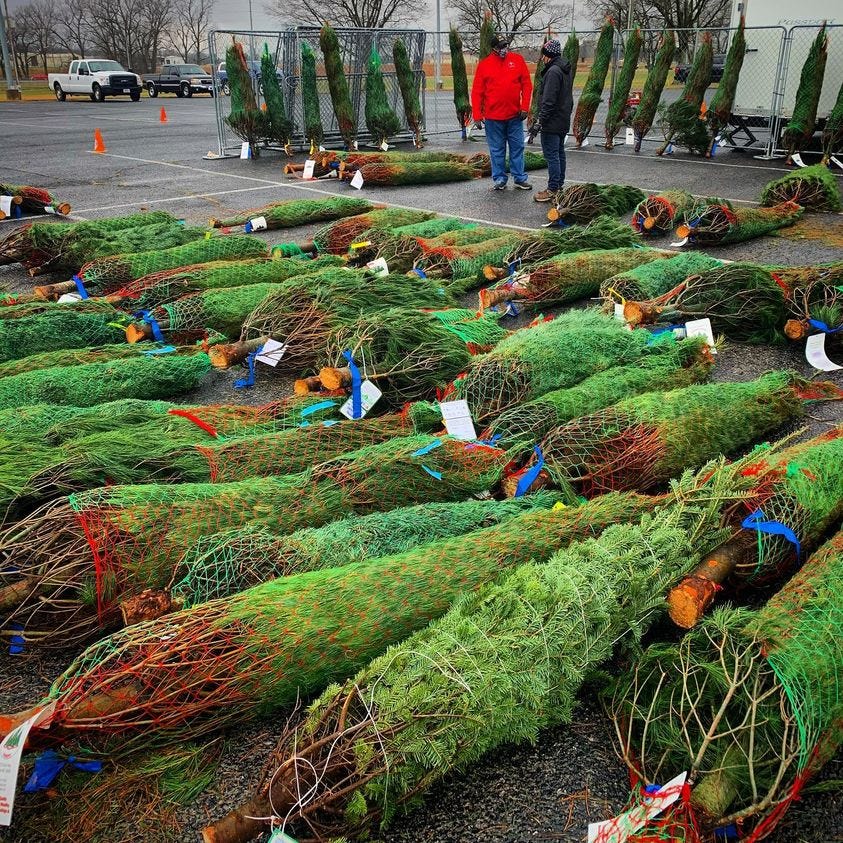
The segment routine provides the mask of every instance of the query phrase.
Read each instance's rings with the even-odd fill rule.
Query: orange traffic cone
[[[168,121],[167,115],[164,107],[162,106],[160,110],[160,115],[159,122],[163,124],[163,123],[167,123]]]
[[[105,153],[106,149],[102,135],[99,129],[95,129],[94,134],[94,153]]]

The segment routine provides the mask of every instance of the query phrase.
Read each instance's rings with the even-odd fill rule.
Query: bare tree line
[[[140,74],[155,69],[163,52],[177,54],[186,62],[199,62],[207,51],[207,33],[211,29],[215,0],[112,0],[105,6],[92,0],[31,0],[11,15],[9,21],[10,37],[14,50],[18,76],[26,79],[36,67],[47,73],[50,53],[68,53],[73,58],[97,57],[113,59]]]

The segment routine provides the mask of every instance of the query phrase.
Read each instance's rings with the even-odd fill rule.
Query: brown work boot
[[[534,195],[534,201],[541,203],[549,202],[554,200],[556,196],[556,191],[553,192],[549,190],[544,190],[539,192]]]

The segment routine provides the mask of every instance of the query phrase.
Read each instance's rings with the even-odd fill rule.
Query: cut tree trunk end
[[[129,626],[144,621],[153,620],[178,608],[168,591],[156,589],[147,589],[139,594],[128,598],[120,602],[120,611],[124,626]]]
[[[298,379],[294,382],[294,394],[301,397],[306,396],[312,393],[317,393],[322,391],[323,385],[319,377],[315,376]]]
[[[209,356],[212,364],[215,368],[224,369],[245,361],[249,354],[255,351],[268,340],[267,336],[261,338],[213,346],[209,350]]]
[[[40,299],[50,301],[55,301],[63,294],[76,291],[77,287],[75,281],[66,281],[53,284],[36,286],[33,290],[33,294]]]
[[[335,390],[351,386],[352,382],[352,377],[350,368],[346,367],[344,368],[324,367],[319,372],[318,379],[326,390]]]

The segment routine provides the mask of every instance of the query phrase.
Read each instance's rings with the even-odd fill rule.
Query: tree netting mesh
[[[788,160],[810,142],[815,132],[818,107],[822,89],[827,58],[828,40],[826,24],[824,21],[809,51],[801,71],[799,85],[797,89],[793,113],[782,134],[782,138],[788,149]]]
[[[788,173],[780,178],[770,182],[763,188],[760,205],[768,207],[777,205],[784,202],[794,202],[809,211],[834,213],[841,210],[841,196],[837,179],[824,164],[818,164]]]
[[[469,165],[451,162],[440,162],[422,163],[409,162],[405,163],[367,163],[358,170],[365,183],[378,186],[393,186],[442,183],[471,180],[478,176],[477,171]]]
[[[439,277],[460,278],[483,280],[483,270],[486,265],[500,263],[522,236],[521,232],[501,229],[499,235],[489,240],[461,245],[442,245],[427,249],[423,256],[418,262],[419,267],[427,274]]]
[[[579,148],[590,132],[597,109],[601,101],[603,90],[614,50],[615,24],[611,17],[607,17],[601,29],[595,48],[592,64],[587,78],[580,95],[572,123],[571,131],[576,141]]]
[[[833,155],[838,152],[843,144],[843,83],[839,90],[835,104],[826,120],[822,136],[823,154],[822,163],[827,165]],[[2,263],[2,252],[0,252],[0,263]]]
[[[608,279],[622,272],[647,263],[668,257],[671,253],[659,250],[643,248],[628,248],[584,251],[558,257],[540,263],[528,271],[501,282],[497,287],[481,290],[479,298],[481,310],[505,301],[514,300],[524,301],[529,307],[538,309],[569,303],[598,295],[601,285]]]
[[[677,229],[676,235],[682,238],[687,238],[688,243],[695,246],[720,245],[742,242],[766,235],[783,227],[792,225],[802,217],[804,209],[792,202],[785,202],[772,207],[746,208],[735,208],[726,200],[706,200],[684,214],[683,222]]]
[[[242,44],[235,40],[226,50],[226,70],[230,91],[230,110],[225,120],[236,135],[249,144],[251,154],[257,157],[260,153],[259,142],[267,136],[268,118],[258,107],[253,86],[253,76],[250,70]]]
[[[286,536],[278,536],[267,529],[247,527],[203,537],[185,553],[172,592],[174,602],[188,608],[215,599],[226,597],[277,577],[333,568],[390,555],[402,554],[422,546],[497,525],[519,514],[536,509],[549,509],[560,501],[560,496],[553,491],[541,491],[518,499],[494,500],[473,500],[461,502],[424,504],[340,520],[318,528],[304,528]]]
[[[548,218],[554,221],[560,221],[567,224],[588,222],[603,214],[617,216],[632,211],[647,195],[638,188],[627,185],[600,185],[593,183],[568,185],[557,198],[555,206],[548,213]]]
[[[410,62],[405,44],[401,39],[396,39],[393,45],[393,58],[395,69],[403,104],[404,112],[408,127],[413,131],[415,147],[420,147],[422,142],[422,135],[423,113],[420,101],[418,84]]]
[[[82,492],[43,507],[4,531],[0,540],[5,559],[25,595],[37,589],[41,596],[30,612],[17,616],[25,635],[65,647],[72,637],[85,638],[116,619],[116,599],[131,597],[146,588],[165,587],[187,548],[204,535],[248,525],[269,528],[281,535],[306,527],[320,526],[341,517],[391,509],[415,503],[459,500],[495,487],[500,482],[507,459],[504,451],[488,446],[426,436],[397,437],[323,462],[300,474],[248,479],[231,483],[197,483],[115,486]],[[53,540],[45,545],[43,535],[51,535]]]
[[[449,30],[449,46],[453,83],[453,99],[456,113],[457,121],[462,133],[462,139],[466,140],[467,134],[466,130],[472,118],[472,108],[470,99],[468,82],[462,38],[453,23]]]
[[[353,243],[370,229],[389,229],[434,219],[436,213],[395,208],[386,208],[347,218],[329,224],[321,228],[314,234],[313,241],[319,252],[328,252],[334,254],[344,254]]]
[[[741,15],[737,30],[733,33],[731,43],[725,61],[720,81],[708,107],[706,114],[706,119],[712,139],[707,153],[709,157],[715,153],[715,145],[719,142],[720,134],[729,124],[732,113],[737,87],[743,62],[746,54],[745,25],[745,16]]]
[[[637,68],[643,41],[640,28],[636,25],[628,34],[623,50],[623,62],[615,80],[611,94],[604,126],[605,136],[605,148],[612,149],[614,145],[614,138],[624,122],[623,118],[627,108],[627,102]]]
[[[647,263],[619,273],[605,280],[600,286],[599,295],[605,299],[641,301],[657,298],[669,292],[688,277],[720,266],[721,262],[701,252],[685,252]]]
[[[661,36],[657,53],[649,69],[640,100],[632,119],[632,125],[635,135],[634,152],[640,152],[641,144],[652,127],[663,89],[674,58],[675,48],[675,32],[665,29]]]
[[[563,489],[573,487],[588,498],[611,491],[638,490],[647,491],[679,475],[685,469],[699,466],[720,454],[732,454],[785,424],[804,415],[805,409],[792,375],[785,373],[773,373],[751,382],[692,385],[666,392],[653,392],[624,399],[609,408],[566,423],[550,431],[540,445],[545,470],[554,484]]]
[[[386,143],[389,138],[398,133],[401,127],[401,122],[389,102],[384,81],[382,63],[378,49],[373,45],[367,64],[365,88],[366,95],[364,112],[367,126],[373,144],[379,146]]]
[[[229,843],[251,839],[269,816],[298,839],[309,841],[347,834],[357,836],[386,826],[397,813],[419,803],[425,791],[449,773],[464,769],[495,747],[514,742],[534,741],[542,728],[572,720],[577,693],[587,673],[610,656],[617,642],[627,637],[634,643],[654,620],[665,588],[686,571],[701,554],[724,539],[731,508],[745,497],[751,483],[734,467],[717,463],[697,476],[686,474],[657,513],[639,518],[627,512],[625,521],[559,551],[542,564],[525,564],[473,595],[464,595],[443,617],[380,656],[340,686],[331,686],[283,734],[257,796],[205,831],[206,840]],[[612,494],[588,505],[613,509],[621,499]],[[532,540],[532,531],[523,530],[524,539]]]
[[[244,261],[218,261],[156,272],[135,280],[108,296],[108,300],[124,308],[148,309],[171,302],[186,295],[207,290],[243,286],[251,284],[279,283],[295,276],[315,273],[329,268],[342,266],[343,260],[337,256],[325,255],[312,260],[297,258],[256,259]]]
[[[356,133],[357,127],[355,111],[351,101],[339,40],[335,31],[326,21],[320,32],[319,40],[324,62],[325,72],[331,100],[339,131],[347,149],[356,148]]]
[[[81,268],[78,273],[90,295],[114,292],[130,282],[154,272],[206,262],[224,260],[240,260],[266,257],[268,253],[267,245],[260,239],[244,235],[214,236],[174,248],[114,256],[92,261]]]
[[[4,409],[42,403],[63,404],[86,407],[123,398],[164,399],[173,397],[196,388],[211,368],[210,360],[205,352],[187,356],[175,354],[163,355],[139,355],[133,358],[35,370],[3,378],[0,382],[0,409]]]
[[[816,331],[820,322],[833,332],[843,323],[843,262],[799,268],[795,272],[777,269],[773,273],[776,278],[786,284],[789,290],[788,302],[790,319],[785,323],[784,332],[789,339],[800,339]]]
[[[614,681],[608,699],[623,754],[636,780],[646,783],[660,780],[678,770],[689,770],[690,790],[668,816],[646,826],[635,840],[653,839],[673,825],[684,831],[684,840],[708,839],[715,829],[732,827],[750,842],[765,839],[812,776],[832,757],[843,739],[841,632],[843,625],[843,535],[839,532],[809,559],[800,572],[759,610],[723,607],[676,644],[654,644],[646,650],[636,665]]]
[[[704,344],[699,341],[660,343],[660,353],[651,355],[629,365],[613,367],[586,378],[575,386],[549,392],[541,397],[507,410],[494,420],[483,437],[499,436],[498,446],[518,451],[530,448],[553,429],[564,423],[607,407],[625,398],[642,393],[674,389],[706,380],[714,363]]]
[[[275,579],[242,592],[117,632],[85,650],[53,685],[49,696],[58,703],[49,734],[59,740],[79,736],[90,742],[126,747],[126,741],[175,740],[217,729],[234,721],[263,716],[358,670],[370,659],[448,611],[455,599],[498,577],[502,571],[533,559],[544,559],[570,542],[598,534],[604,526],[649,512],[657,501],[635,496],[612,496],[581,506],[523,512],[492,526],[385,557]],[[201,682],[190,665],[203,664]]]
[[[443,398],[467,400],[475,422],[483,422],[511,407],[542,395],[552,390],[572,386],[590,375],[617,365],[633,362],[647,353],[651,335],[645,331],[629,331],[619,321],[593,310],[571,311],[549,321],[541,321],[528,329],[518,331],[500,342],[492,351],[473,360],[463,376],[456,379],[451,387],[443,393]]]
[[[291,139],[296,126],[288,115],[283,88],[278,78],[275,58],[270,52],[268,44],[264,43],[264,47],[260,57],[261,77],[261,85],[264,102],[263,107],[266,119],[265,132],[266,139],[279,145],[288,155],[292,154]]]
[[[489,154],[480,152],[469,156],[465,156],[465,163],[471,166],[476,170],[475,175],[483,176],[487,177],[491,175],[491,159]],[[526,150],[524,153],[524,170],[529,171],[546,168],[547,162],[542,154]],[[509,159],[507,157],[505,165],[508,172],[509,167]]]
[[[633,229],[642,234],[663,235],[672,232],[679,219],[687,211],[694,207],[696,199],[689,193],[682,190],[670,190],[649,196],[637,205],[633,212],[632,225]]]
[[[317,222],[329,221],[349,216],[365,213],[372,210],[372,204],[363,198],[338,196],[330,198],[318,199],[291,200],[274,203],[221,218],[211,218],[210,225],[215,228],[223,228],[246,225],[257,217],[262,217],[265,221],[268,230],[299,226]]]

